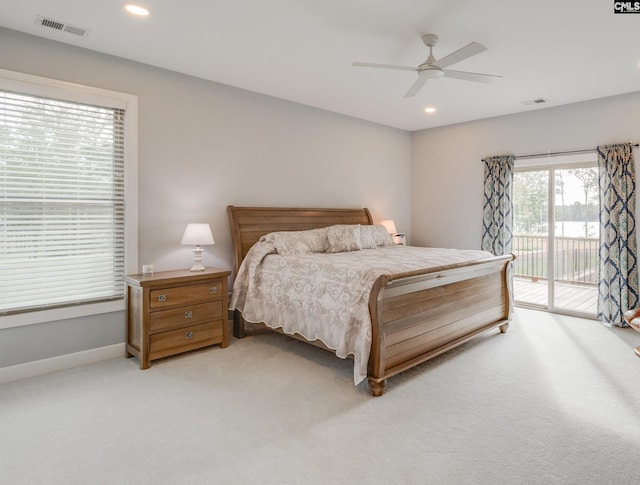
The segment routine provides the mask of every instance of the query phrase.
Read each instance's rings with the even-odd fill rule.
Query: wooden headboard
[[[291,231],[312,229],[325,227],[337,224],[358,224],[369,225],[374,223],[367,208],[355,209],[298,208],[256,207],[243,207],[227,206],[227,212],[229,217],[234,253],[234,275],[236,274],[243,259],[249,250],[263,235],[277,231]]]

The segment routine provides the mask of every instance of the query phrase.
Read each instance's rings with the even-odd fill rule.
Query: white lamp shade
[[[396,234],[397,232],[396,226],[394,220],[382,220],[381,223],[386,229],[390,234]]]
[[[211,229],[209,224],[203,223],[189,223],[186,228],[183,236],[181,242],[182,245],[193,245],[197,246],[206,245],[214,245],[214,240]]]

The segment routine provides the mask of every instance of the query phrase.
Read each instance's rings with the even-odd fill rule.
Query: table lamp
[[[210,225],[205,223],[189,223],[186,228],[183,236],[181,242],[182,245],[189,245],[196,246],[193,250],[194,256],[193,265],[189,271],[204,271],[205,267],[202,263],[202,254],[204,250],[199,246],[204,245],[214,245],[214,239],[211,230]]]
[[[388,233],[393,236],[398,233],[397,232],[396,226],[394,220],[382,220],[381,223],[386,229]]]

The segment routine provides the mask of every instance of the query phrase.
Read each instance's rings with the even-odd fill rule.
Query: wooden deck
[[[595,315],[597,311],[597,297],[598,291],[596,285],[592,285],[561,283],[555,283],[555,307],[563,309]],[[547,280],[543,280],[533,281],[529,278],[513,277],[514,289],[514,298],[516,303],[520,302],[537,305],[548,306],[548,287]]]

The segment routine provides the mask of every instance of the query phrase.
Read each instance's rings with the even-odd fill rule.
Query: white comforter
[[[279,255],[273,242],[264,238],[251,248],[244,260],[235,279],[230,307],[241,311],[245,320],[252,323],[263,322],[271,328],[281,328],[287,334],[298,333],[308,340],[319,340],[334,351],[338,357],[345,358],[351,354],[354,359],[354,382],[357,384],[367,377],[367,366],[371,345],[371,321],[368,309],[368,299],[374,282],[380,276],[400,273],[487,258],[493,256],[486,251],[389,246],[350,252],[332,253],[316,253],[292,256]]]

